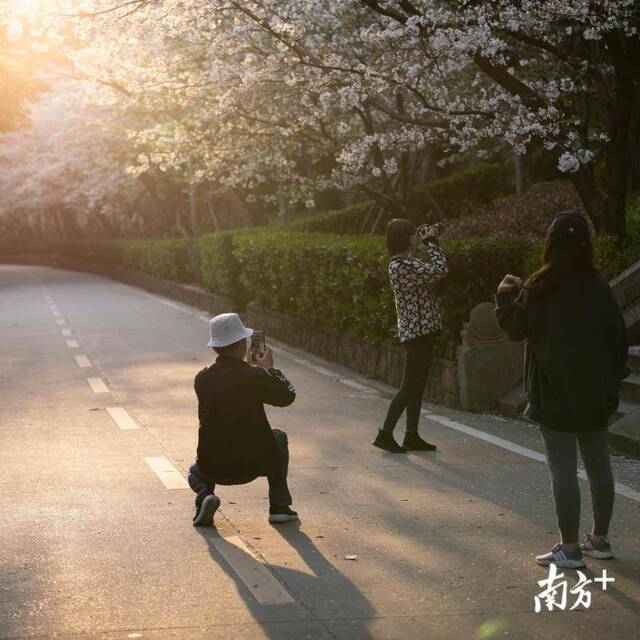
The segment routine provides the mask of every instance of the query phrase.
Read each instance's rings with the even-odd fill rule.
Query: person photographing
[[[389,222],[386,231],[386,244],[391,257],[388,269],[389,280],[393,291],[397,315],[398,338],[405,349],[405,360],[401,385],[390,405],[383,425],[372,444],[377,447],[393,453],[402,453],[409,450],[434,451],[437,447],[418,436],[418,427],[423,396],[428,381],[436,338],[441,330],[441,317],[436,298],[435,287],[448,273],[446,257],[438,242],[440,225],[424,225],[417,227],[407,219],[395,219]],[[406,410],[406,431],[402,445],[398,444],[392,435],[400,417]],[[423,257],[413,256],[414,251],[422,251]]]
[[[245,327],[236,313],[224,313],[209,320],[210,340],[207,346],[216,352],[217,358],[212,365],[203,369],[196,375],[194,387],[198,400],[199,429],[196,462],[190,468],[188,478],[189,485],[196,494],[196,513],[193,520],[194,526],[211,526],[221,500],[214,493],[216,485],[232,485],[248,483],[261,476],[266,476],[269,484],[269,523],[279,523],[298,519],[297,513],[290,508],[292,501],[287,482],[289,455],[287,434],[280,430],[271,428],[264,409],[265,404],[282,407],[292,404],[296,396],[294,388],[283,373],[274,367],[273,354],[262,338],[262,344],[251,349],[249,342],[254,330]]]
[[[607,537],[614,503],[614,483],[607,446],[608,418],[617,410],[621,381],[627,374],[627,340],[624,320],[606,278],[593,267],[591,235],[587,221],[578,211],[566,211],[555,217],[548,230],[542,266],[525,281],[511,274],[505,276],[496,291],[496,319],[510,339],[516,341],[526,340],[525,363],[525,385],[528,403],[524,414],[539,425],[545,447],[561,541],[550,552],[537,556],[536,561],[543,566],[551,564],[566,568],[584,567],[583,555],[604,559],[614,557]],[[590,484],[594,519],[592,531],[579,544],[580,494],[577,476],[577,447],[580,451]]]

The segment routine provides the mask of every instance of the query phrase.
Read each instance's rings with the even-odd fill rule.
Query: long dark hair
[[[568,275],[575,274],[582,275],[586,277],[593,276],[596,272],[593,263],[593,250],[588,225],[584,217],[577,211],[569,211],[558,215],[552,223],[545,242],[542,266],[527,279],[525,286],[526,295],[530,299],[549,293],[559,286]]]

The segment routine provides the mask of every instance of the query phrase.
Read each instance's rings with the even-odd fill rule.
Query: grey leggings
[[[556,514],[563,543],[578,543],[580,518],[580,494],[577,476],[577,447],[579,447],[590,485],[594,521],[593,526],[593,533],[597,535],[607,535],[614,505],[614,483],[607,446],[607,430],[602,430],[571,432],[563,432],[540,426],[550,472]]]

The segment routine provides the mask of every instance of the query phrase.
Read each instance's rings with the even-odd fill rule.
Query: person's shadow
[[[207,543],[210,556],[235,583],[255,621],[270,640],[284,640],[292,637],[292,626],[297,627],[294,636],[321,640],[335,637],[337,630],[346,631],[348,636],[360,640],[372,640],[367,624],[374,616],[375,612],[372,606],[353,583],[342,573],[321,553],[312,540],[303,530],[300,521],[273,526],[307,567],[303,571],[275,563],[266,565],[267,569],[278,582],[264,599],[256,594],[256,589],[250,589],[245,576],[256,570],[257,560],[251,551],[239,548],[236,536],[225,539],[216,528],[197,528],[198,532]],[[251,587],[259,587],[263,585],[255,584]],[[265,581],[268,588],[269,577]]]

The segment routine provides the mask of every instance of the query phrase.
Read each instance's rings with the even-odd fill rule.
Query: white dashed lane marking
[[[54,311],[52,312],[54,317],[60,317],[61,315],[62,314],[58,311]]]
[[[158,477],[167,489],[172,490],[189,488],[187,481],[165,456],[158,456],[156,457],[145,457],[145,461]]]
[[[92,367],[92,364],[89,358],[85,355],[75,355],[74,357],[78,366],[81,368],[87,368]]]
[[[79,344],[76,340],[70,339],[65,341],[68,347],[73,349],[78,348],[79,348]]]
[[[259,604],[270,605],[277,605],[290,604],[295,602],[292,597],[269,570],[244,543],[238,536],[231,536],[227,538],[217,537],[209,538],[210,543],[232,568]]]
[[[134,430],[139,428],[137,424],[129,414],[123,407],[107,407],[107,411],[118,427],[122,430]]]
[[[61,335],[67,337],[72,335],[72,333],[70,329],[66,328],[62,329],[61,330]]]
[[[91,388],[95,393],[108,393],[109,391],[108,387],[107,387],[102,379],[98,377],[91,377],[87,378],[87,382]]]

